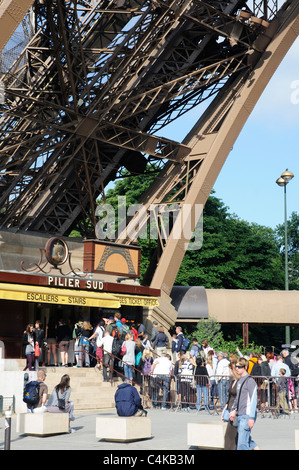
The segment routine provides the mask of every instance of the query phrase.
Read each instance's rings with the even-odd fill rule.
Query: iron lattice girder
[[[278,65],[298,35],[299,29],[299,3],[293,2],[282,9],[277,20],[269,29],[268,36],[261,41],[270,46],[253,71],[244,71],[238,77],[234,77],[228,82],[185,140],[185,144],[192,147],[191,153],[182,163],[186,170],[185,174],[169,161],[159,176],[159,184],[154,183],[140,203],[144,203],[143,208],[143,213],[136,215],[116,241],[122,243],[132,243],[127,237],[134,233],[134,227],[147,223],[148,217],[147,210],[153,205],[168,204],[174,201],[170,197],[174,190],[184,184],[187,192],[182,191],[181,198],[185,206],[189,206],[193,217],[193,229],[196,225],[196,215],[194,211],[196,204],[204,205],[210,193],[223,164],[238,134],[242,128],[255,104]],[[160,242],[157,251],[152,258],[153,263],[148,271],[145,282],[150,283],[152,288],[158,286],[169,295],[188,244],[191,239],[185,236],[182,222],[179,218],[173,223],[174,228],[167,241],[159,238]],[[199,162],[194,176],[194,167],[187,168],[188,162]],[[194,178],[188,185],[188,174]],[[158,224],[163,228],[161,220],[156,219]]]
[[[269,26],[266,21],[263,23],[245,22],[241,16],[233,16],[228,14],[201,0],[194,0],[191,5],[190,11],[184,12],[183,17],[197,23],[207,29],[220,36],[233,40],[235,44],[241,44],[248,48],[251,48],[256,37],[256,28],[263,28]],[[163,2],[160,0],[157,0],[162,8]]]
[[[176,158],[179,152],[187,153],[186,146],[147,134],[149,128],[163,115],[167,118],[167,108],[178,109],[192,98],[232,75],[247,67],[244,58],[249,45],[243,45],[240,55],[226,52],[227,57],[219,61],[218,46],[203,57],[201,55],[211,40],[219,31],[211,31],[208,14],[204,25],[185,17],[196,3],[189,0],[183,2],[171,1],[163,3],[157,13],[150,5],[144,9],[133,12],[131,7],[116,15],[110,8],[97,9],[98,2],[81,18],[61,2],[55,10],[56,2],[51,2],[52,8],[41,13],[40,27],[47,20],[46,31],[40,30],[26,49],[30,57],[28,71],[12,69],[8,76],[10,84],[7,88],[8,105],[2,123],[3,139],[0,151],[4,157],[1,169],[3,188],[1,200],[6,208],[2,221],[2,227],[17,224],[32,230],[45,224],[50,215],[49,194],[52,198],[52,207],[60,204],[61,194],[60,188],[69,186],[70,200],[76,189],[69,180],[69,166],[80,171],[80,181],[87,183],[79,187],[88,194],[81,197],[79,212],[70,201],[73,213],[66,220],[57,222],[57,231],[68,230],[81,213],[85,215],[85,206],[95,199],[103,184],[108,183],[121,165],[126,149],[141,150],[156,158]],[[236,0],[227,7],[228,13],[234,13],[237,5],[246,4]],[[95,119],[99,122],[82,136],[82,126],[89,127],[89,122]],[[226,16],[219,10],[222,23],[232,24],[232,16]],[[84,147],[93,149],[87,166],[84,154]],[[135,16],[134,25],[126,31],[122,27]],[[142,98],[139,103],[132,94]],[[55,145],[47,144],[55,138]],[[161,150],[171,148],[166,154]],[[142,6],[134,1],[133,6]],[[104,145],[99,148],[100,139]],[[187,41],[188,33],[192,37]]]

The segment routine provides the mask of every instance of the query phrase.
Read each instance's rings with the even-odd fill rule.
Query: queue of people
[[[260,449],[251,435],[258,411],[272,410],[287,414],[297,411],[299,370],[297,361],[290,357],[289,351],[285,349],[276,357],[270,352],[265,355],[250,352],[245,358],[238,349],[232,354],[214,350],[205,339],[200,345],[196,339],[187,340],[181,327],[177,327],[171,342],[163,327],[155,322],[150,337],[141,323],[131,325],[117,312],[114,317],[103,319],[94,327],[87,321],[78,321],[73,330],[75,366],[80,367],[94,365],[103,371],[104,381],[110,381],[115,370],[123,377],[123,383],[119,385],[115,397],[116,408],[119,416],[147,416],[145,409],[151,407],[163,410],[177,406],[178,409],[212,410],[220,407],[222,421],[227,423],[225,438],[225,450]],[[65,374],[48,399],[48,391],[44,382],[45,374],[41,369],[38,373],[40,397],[32,412],[68,412],[70,421],[74,420],[73,411],[73,404],[70,400],[70,377]],[[36,322],[35,327],[28,325],[23,336],[24,353],[27,359],[25,369],[37,370],[40,358],[46,359],[36,347],[51,339],[43,331],[40,322]],[[60,321],[55,333],[51,333],[58,343],[63,367],[67,365],[68,358],[67,353],[71,334],[66,324]],[[139,394],[135,388],[136,383],[140,387]]]
[[[70,341],[74,341],[74,367],[86,367],[95,366],[102,370],[104,381],[110,381],[115,372],[131,383],[135,383],[141,387],[141,392],[147,405],[164,409],[174,401],[171,395],[171,380],[175,379],[175,402],[183,409],[209,410],[214,409],[216,402],[222,409],[228,404],[231,386],[236,376],[235,363],[242,355],[239,350],[230,356],[224,352],[214,350],[205,339],[200,345],[195,337],[188,343],[181,327],[177,327],[171,341],[161,325],[154,321],[150,337],[142,323],[130,324],[117,312],[113,317],[103,318],[94,326],[88,321],[79,320],[74,326],[72,334],[68,324],[61,320],[54,329],[50,321],[45,332],[38,320],[35,325],[28,325],[23,336],[24,353],[27,359],[25,369],[37,370],[41,360],[45,362],[50,351],[44,351],[43,343],[50,349],[53,339],[59,348],[62,366],[68,366],[68,350]],[[298,391],[298,365],[291,360],[288,350],[284,350],[276,358],[272,352],[265,356],[251,352],[245,358],[248,362],[247,374],[258,378],[258,406],[261,411],[277,406],[277,411],[286,413],[297,411]],[[293,376],[295,380],[287,380]]]

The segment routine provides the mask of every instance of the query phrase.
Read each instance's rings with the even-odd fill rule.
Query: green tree
[[[279,242],[275,233],[272,229],[254,224],[241,220],[235,215],[231,215],[223,202],[212,193],[205,205],[203,219],[203,244],[200,250],[188,250],[185,255],[174,284],[188,286],[201,285],[207,288],[246,289],[283,289],[283,266],[279,248]],[[126,196],[126,210],[130,206],[137,204],[141,196],[155,179],[156,175],[148,174],[123,179],[116,182],[115,187],[107,192],[106,203],[114,207],[116,214],[115,230],[118,225],[128,221],[118,220],[118,196]],[[148,239],[139,239],[139,244],[141,248],[141,282],[148,267],[153,254],[157,246],[157,240],[151,239],[148,233]],[[105,201],[100,201],[101,205]]]
[[[283,289],[283,270],[278,242],[272,229],[247,222],[238,218],[234,215],[229,214],[227,207],[215,196],[211,195],[204,209],[203,226],[203,244],[201,249],[196,251],[187,251],[180,268],[176,281],[176,285],[202,285],[207,288],[246,289]]]

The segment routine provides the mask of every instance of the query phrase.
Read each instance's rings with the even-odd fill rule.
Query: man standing
[[[176,329],[177,339],[176,348],[176,352],[179,353],[182,349],[183,351],[183,345],[185,337],[183,331],[182,332],[182,327],[177,327]]]
[[[294,363],[291,356],[290,355],[288,350],[287,349],[283,349],[281,352],[281,356],[283,357],[284,362],[289,368],[291,375],[297,375],[295,372],[296,369],[298,364],[297,360],[295,358]]]
[[[218,385],[218,390],[220,401],[221,406],[224,407],[228,400],[229,378],[230,376],[229,361],[223,352],[219,351],[216,355],[217,355],[218,362],[216,370],[216,382]]]
[[[137,327],[138,337],[142,341],[144,337],[146,330],[144,325],[139,320],[136,324]]]
[[[170,387],[170,382],[171,376],[173,372],[173,367],[171,361],[171,356],[168,354],[164,354],[156,359],[153,364],[151,370],[151,380],[153,391],[153,405],[155,409],[158,405],[159,397],[159,392],[161,388],[163,395],[162,402],[162,410],[166,410],[167,397]]]
[[[152,323],[151,338],[151,340],[150,338],[152,345],[154,340],[158,332],[158,323],[155,319]]]
[[[197,358],[198,354],[203,359],[205,358],[205,354],[203,348],[198,342],[198,341],[195,337],[193,338],[192,339],[192,346],[190,351],[190,355],[193,354],[191,355],[195,358]]]
[[[111,357],[113,338],[110,334],[109,331],[105,330],[104,335],[101,340],[97,344],[99,348],[103,347],[103,377],[105,382],[109,382],[109,379],[107,375],[107,371],[108,367],[112,368],[113,366],[113,361]]]
[[[281,368],[285,369],[286,372],[285,377],[290,377],[291,375],[291,371],[288,365],[284,360],[282,355],[277,355],[277,359],[273,364],[272,368],[271,369],[271,376],[274,377],[279,377],[279,371]]]
[[[248,373],[248,362],[245,358],[241,358],[235,366],[240,377],[237,386],[237,394],[230,413],[230,420],[234,421],[237,417],[238,421],[238,439],[237,450],[259,450],[259,448],[255,442],[251,439],[251,431],[255,423],[257,414],[257,386],[255,380]]]

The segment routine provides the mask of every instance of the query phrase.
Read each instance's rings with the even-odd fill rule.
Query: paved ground
[[[81,412],[76,414],[76,419],[72,424],[75,433],[45,437],[24,436],[16,433],[16,415],[11,418],[11,450],[98,450],[105,451],[112,455],[113,451],[118,451],[117,456],[121,455],[121,451],[126,451],[126,455],[131,452],[135,456],[137,450],[142,451],[191,451],[196,452],[197,448],[190,448],[187,444],[187,422],[220,422],[220,417],[203,412],[196,414],[196,411],[185,412],[181,411],[177,412],[172,411],[148,410],[148,414],[152,422],[152,439],[138,441],[131,443],[114,443],[96,439],[95,431],[96,416],[104,416],[115,415],[115,411],[112,409],[93,412]],[[295,450],[295,429],[299,429],[299,414],[276,418],[270,417],[263,418],[259,416],[252,433],[254,439],[262,450]],[[0,417],[0,450],[4,450],[5,419]]]

